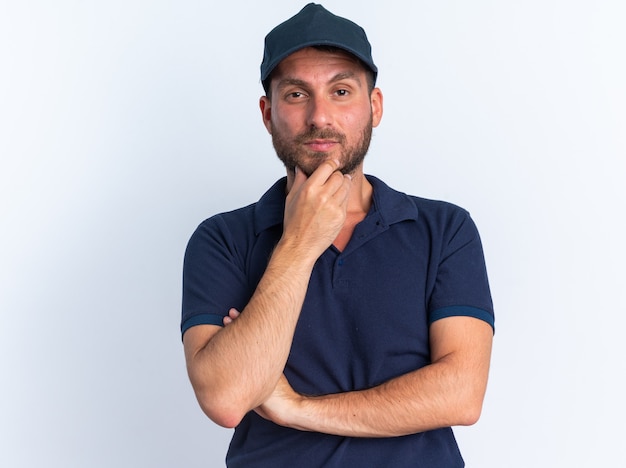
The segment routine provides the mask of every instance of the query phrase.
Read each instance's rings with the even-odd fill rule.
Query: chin
[[[315,172],[323,162],[331,159],[331,156],[323,153],[323,154],[310,158],[310,161],[305,162],[301,161],[298,166],[309,178],[313,172]]]

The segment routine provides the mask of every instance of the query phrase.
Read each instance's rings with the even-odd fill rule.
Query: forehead
[[[365,73],[365,69],[360,60],[351,54],[340,49],[327,49],[320,48],[308,47],[297,51],[287,57],[279,63],[273,73],[274,77],[285,76],[315,74],[344,70],[349,70],[355,73],[361,72]]]

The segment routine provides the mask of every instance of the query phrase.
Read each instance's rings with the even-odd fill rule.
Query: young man
[[[267,95],[260,99],[261,116],[287,172],[257,203],[232,212],[220,214],[202,222],[190,240],[185,257],[182,329],[188,372],[201,407],[214,422],[236,429],[226,459],[231,467],[370,467],[462,467],[463,463],[450,426],[473,424],[479,417],[486,388],[493,331],[493,311],[480,239],[468,213],[453,205],[398,193],[362,170],[372,131],[382,119],[384,97],[375,84],[377,71],[364,30],[352,22],[332,14],[319,5],[311,4],[267,34],[261,77]]]

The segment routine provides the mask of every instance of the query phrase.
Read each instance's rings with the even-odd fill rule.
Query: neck
[[[352,174],[352,183],[348,201],[347,211],[349,216],[360,217],[359,221],[363,219],[368,213],[372,203],[372,198],[373,190],[372,186],[366,178],[362,170],[361,166]]]
[[[339,251],[343,251],[349,242],[356,226],[366,217],[372,204],[372,198],[373,188],[362,172],[362,167],[360,167],[352,174],[352,182],[348,202],[346,220],[341,230],[333,244]]]

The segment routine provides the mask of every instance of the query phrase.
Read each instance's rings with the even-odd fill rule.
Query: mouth
[[[343,145],[345,141],[345,136],[339,132],[329,129],[311,128],[297,136],[294,142],[299,145],[314,153],[327,153],[335,149],[339,145]]]
[[[317,152],[327,152],[333,149],[336,145],[340,144],[334,140],[318,139],[314,139],[316,140],[311,140],[304,142],[304,145],[312,151]]]

